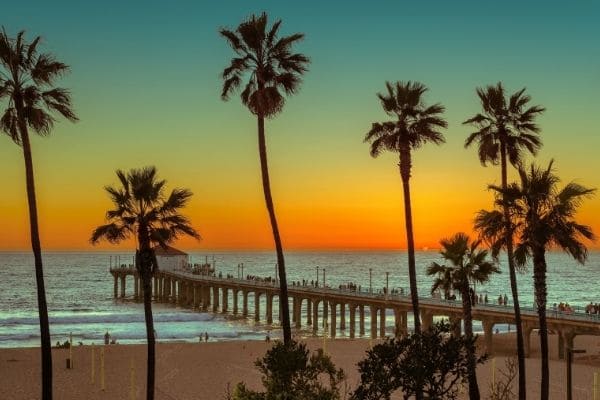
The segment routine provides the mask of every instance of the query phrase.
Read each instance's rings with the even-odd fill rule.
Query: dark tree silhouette
[[[477,143],[480,162],[485,166],[489,163],[496,165],[500,162],[501,170],[502,187],[507,188],[507,169],[508,161],[517,168],[521,163],[525,152],[536,155],[542,144],[538,134],[540,130],[534,120],[546,109],[539,106],[527,106],[531,99],[525,92],[524,88],[507,97],[502,83],[498,83],[494,86],[488,86],[484,89],[477,87],[477,92],[483,111],[463,123],[474,126],[477,130],[469,135],[465,142],[465,148]],[[508,210],[504,210],[505,228],[506,235],[503,247],[507,253],[511,291],[513,300],[517,338],[517,350],[519,370],[519,400],[526,400],[526,381],[525,358],[521,316],[515,265],[513,258],[513,247],[512,236],[509,231]]]
[[[280,285],[280,303],[284,343],[291,344],[291,332],[285,263],[282,243],[271,192],[268,165],[265,132],[265,118],[272,118],[282,111],[285,101],[285,95],[291,95],[296,93],[301,83],[301,77],[307,70],[309,60],[305,55],[293,52],[293,46],[304,38],[303,34],[297,33],[289,36],[279,37],[281,20],[277,20],[269,29],[267,13],[263,13],[259,16],[253,15],[239,25],[235,30],[221,29],[220,34],[228,43],[236,54],[229,66],[221,73],[224,82],[221,96],[223,100],[228,100],[231,94],[244,85],[240,95],[242,102],[257,119],[258,129],[258,147],[260,159],[263,188],[266,205],[268,211],[277,254],[277,262]]]
[[[52,366],[50,334],[39,231],[32,151],[30,140],[30,130],[39,135],[44,136],[50,135],[55,121],[55,116],[61,116],[74,123],[77,118],[72,108],[70,92],[66,89],[54,87],[55,80],[69,71],[69,66],[56,60],[52,54],[39,52],[38,47],[41,41],[39,36],[29,43],[26,40],[24,31],[19,32],[15,38],[9,37],[3,28],[0,37],[0,101],[6,99],[6,106],[0,118],[0,129],[4,132],[18,145],[22,147],[24,156],[32,251],[34,256],[41,343],[42,363],[42,400],[52,400]]]
[[[164,188],[166,181],[157,179],[155,167],[148,167],[140,169],[133,169],[126,174],[120,170],[116,171],[121,187],[104,187],[114,205],[114,209],[108,211],[106,215],[107,224],[97,227],[92,233],[91,242],[96,245],[101,239],[115,244],[134,236],[137,242],[136,257],[136,267],[142,279],[147,340],[147,383],[146,396],[147,400],[154,400],[155,364],[155,340],[152,310],[152,276],[158,269],[154,249],[157,246],[165,247],[184,234],[200,240],[199,234],[192,227],[190,221],[180,213],[192,195],[188,189],[175,189],[166,197]]]
[[[488,260],[488,251],[479,249],[480,241],[471,241],[465,233],[458,233],[448,239],[443,239],[440,243],[442,247],[441,254],[444,259],[450,263],[446,266],[434,262],[429,267],[426,274],[436,276],[431,290],[433,294],[438,288],[451,288],[461,292],[465,334],[469,340],[473,338],[472,307],[470,292],[471,283],[483,284],[489,281],[491,274],[499,272],[498,268]],[[476,373],[476,361],[475,346],[467,348],[469,360],[468,364],[469,398],[473,400],[480,400],[480,395]]]
[[[588,252],[581,239],[594,240],[594,234],[589,226],[579,224],[574,219],[577,211],[583,200],[594,193],[596,189],[590,189],[572,182],[558,189],[559,178],[552,169],[552,160],[546,170],[532,165],[528,171],[523,167],[519,167],[520,182],[509,184],[506,188],[490,186],[496,193],[496,209],[491,211],[482,210],[478,214],[476,223],[483,228],[483,232],[492,242],[501,240],[505,233],[503,218],[504,210],[509,209],[511,229],[514,234],[516,246],[513,257],[517,266],[525,266],[530,260],[533,262],[534,290],[539,322],[539,332],[542,361],[540,399],[548,399],[549,393],[548,336],[546,316],[547,298],[546,273],[547,269],[545,257],[546,251],[551,248],[561,248],[582,265],[587,258]]]
[[[419,148],[426,143],[431,142],[438,145],[444,142],[444,138],[439,129],[447,127],[447,123],[441,116],[445,109],[441,104],[426,106],[422,98],[427,89],[422,83],[408,82],[386,83],[387,93],[381,93],[377,95],[384,110],[393,120],[380,123],[373,123],[371,129],[366,135],[364,141],[371,143],[370,152],[373,157],[379,156],[382,152],[387,151],[399,153],[399,170],[403,186],[405,218],[408,253],[408,265],[411,295],[414,318],[415,331],[420,332],[421,326],[416,275],[414,239],[410,192],[410,181],[412,165],[412,151]]]

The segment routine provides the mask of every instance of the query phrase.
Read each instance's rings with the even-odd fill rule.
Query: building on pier
[[[154,250],[158,266],[160,270],[170,271],[174,271],[178,269],[183,269],[189,265],[189,255],[186,253],[180,250],[170,246],[163,247],[161,246],[156,246]]]

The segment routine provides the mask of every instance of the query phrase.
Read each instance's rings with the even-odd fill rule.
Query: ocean
[[[142,305],[131,300],[113,300],[113,280],[108,271],[110,257],[119,256],[122,263],[131,263],[132,252],[46,252],[43,256],[52,343],[64,342],[72,332],[74,343],[100,344],[107,330],[119,343],[145,343],[145,329]],[[322,269],[326,269],[326,283],[332,287],[351,282],[368,289],[371,268],[373,291],[385,287],[387,271],[389,272],[389,288],[402,288],[408,293],[407,253],[400,251],[313,251],[286,251],[288,281],[315,280],[318,268],[322,283]],[[39,347],[39,331],[33,259],[30,252],[0,252],[0,347]],[[211,340],[263,340],[271,327],[251,320],[252,316],[246,320],[228,315],[197,312],[171,305],[155,303],[153,307],[158,341],[198,341],[199,336],[207,332]],[[553,252],[547,254],[548,272],[548,304],[566,302],[573,306],[583,307],[591,301],[600,302],[599,278],[600,252],[591,252],[585,265],[579,265],[563,253]],[[275,252],[220,252],[190,252],[192,262],[203,262],[207,257],[216,261],[217,273],[237,275],[237,265],[244,262],[244,275],[275,276]],[[442,262],[437,251],[417,252],[418,283],[421,296],[429,296],[432,278],[425,275],[426,267],[433,261]],[[490,302],[495,302],[499,295],[510,294],[507,268],[501,261],[502,273],[494,276],[488,284],[476,288],[478,293],[488,294]],[[520,297],[522,307],[533,307],[533,289],[531,268],[518,276]],[[393,332],[393,316],[390,311],[387,324],[389,332]],[[310,330],[302,330],[299,335],[313,335]],[[132,295],[132,286],[129,280],[127,293]],[[503,332],[510,326],[496,326]],[[338,333],[338,337],[346,337],[347,331]],[[270,335],[279,336],[275,328]],[[476,322],[475,331],[482,329]],[[273,316],[278,314],[275,306]]]

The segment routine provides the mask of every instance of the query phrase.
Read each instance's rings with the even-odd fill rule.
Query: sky
[[[186,187],[195,193],[186,211],[203,240],[181,240],[176,246],[187,249],[273,249],[273,243],[261,185],[255,119],[235,96],[228,103],[220,100],[221,81],[219,74],[234,54],[217,32],[220,27],[236,27],[248,14],[264,12],[283,21],[281,33],[305,32],[306,38],[296,49],[312,59],[300,91],[288,100],[282,113],[266,123],[272,189],[284,245],[287,249],[401,249],[406,247],[403,202],[396,155],[388,154],[372,159],[363,138],[373,122],[388,120],[376,97],[387,81],[420,81],[430,87],[424,101],[444,104],[449,125],[444,146],[428,145],[414,153],[412,189],[416,247],[436,248],[440,239],[459,231],[471,232],[474,212],[491,207],[492,197],[486,185],[500,182],[499,168],[479,165],[475,148],[463,149],[464,138],[472,131],[461,122],[480,111],[474,88],[502,81],[511,93],[525,86],[534,103],[548,108],[539,121],[544,146],[536,161],[543,164],[554,158],[557,172],[565,182],[573,180],[594,187],[600,187],[599,131],[600,53],[598,45],[600,6],[591,0],[569,2],[537,1],[517,2],[431,1],[424,5],[400,1],[326,1],[129,2],[33,1],[4,3],[0,16],[0,23],[10,35],[25,29],[29,39],[41,34],[44,49],[71,66],[71,73],[62,78],[58,85],[71,89],[79,123],[58,122],[50,137],[34,137],[33,148],[42,243],[44,249],[63,250],[92,249],[88,241],[93,228],[104,223],[104,214],[111,205],[102,187],[116,183],[115,170],[154,165],[170,187]],[[0,250],[21,250],[30,248],[22,151],[3,134],[0,138],[0,172],[3,183],[0,195]],[[600,232],[600,194],[584,203],[577,218]]]

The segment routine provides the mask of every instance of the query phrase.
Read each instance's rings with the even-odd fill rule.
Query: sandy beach
[[[223,399],[229,384],[232,388],[238,381],[245,381],[251,388],[260,388],[260,376],[252,363],[272,345],[261,341],[233,341],[227,342],[192,343],[162,343],[157,345],[157,400]],[[105,347],[105,391],[100,389],[100,346],[95,346],[95,385],[91,381],[91,346],[78,346],[73,349],[74,369],[68,371],[65,367],[68,349],[53,349],[55,398],[60,400],[91,399],[130,399],[130,367],[132,360],[135,368],[136,399],[144,399],[145,371],[145,345],[112,345]],[[40,378],[39,349],[35,348],[0,349],[0,399],[37,399],[40,391]],[[585,355],[578,356],[573,368],[574,399],[592,399],[593,372],[600,371],[600,337],[580,336],[575,339],[575,347],[588,350]],[[337,366],[343,368],[347,374],[347,384],[350,389],[356,387],[358,376],[355,365],[362,358],[370,340],[349,340],[339,339],[326,342],[326,350],[332,357]],[[551,399],[564,399],[566,383],[565,363],[556,356],[556,335],[550,335],[551,353]],[[528,370],[528,393],[535,398],[538,393],[539,379],[539,344],[532,339],[532,357],[527,360]],[[495,336],[497,378],[506,358],[514,353],[514,334],[502,334]],[[491,380],[491,361],[478,368],[480,388],[485,399]],[[306,340],[310,348],[315,349],[323,345],[323,339],[312,338]]]

